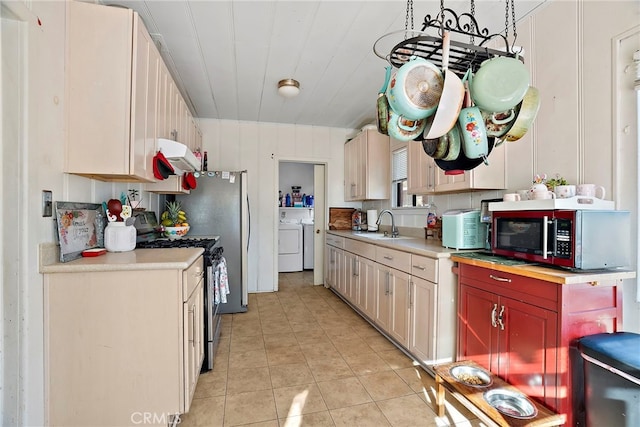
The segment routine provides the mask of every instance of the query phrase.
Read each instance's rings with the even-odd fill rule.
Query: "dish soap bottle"
[[[437,209],[436,205],[432,202],[431,202],[426,205],[428,211],[427,216],[427,228],[432,229],[436,228],[437,220]]]

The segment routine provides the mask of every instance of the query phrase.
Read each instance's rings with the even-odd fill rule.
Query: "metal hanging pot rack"
[[[473,13],[456,14],[452,9],[441,7],[440,12],[434,17],[426,14],[420,31],[410,29],[400,30],[385,34],[374,43],[373,49],[375,54],[395,67],[399,68],[410,60],[412,56],[423,58],[442,68],[442,35],[444,30],[470,37],[470,44],[451,39],[450,44],[449,69],[462,77],[470,67],[474,74],[484,61],[498,56],[509,56],[524,60],[509,42],[505,25],[505,34],[498,33],[490,34],[487,28],[480,29]],[[500,39],[504,44],[504,49],[496,48],[490,48],[486,46],[492,39]],[[389,50],[382,52],[383,44],[389,45],[390,41],[398,38],[400,35],[403,39]],[[517,35],[515,28],[515,19],[512,0],[511,4],[513,20],[514,42]],[[508,25],[508,0],[507,1],[507,13],[505,19]],[[437,36],[432,35],[435,29]],[[480,42],[475,43],[476,39]]]

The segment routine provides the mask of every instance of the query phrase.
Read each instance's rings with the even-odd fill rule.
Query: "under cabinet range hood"
[[[158,141],[158,148],[176,170],[177,175],[180,171],[185,172],[191,172],[200,170],[200,163],[190,149],[186,145],[169,139],[159,138]]]

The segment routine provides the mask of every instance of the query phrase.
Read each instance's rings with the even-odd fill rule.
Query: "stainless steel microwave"
[[[577,269],[603,269],[629,266],[631,241],[630,212],[610,210],[524,210],[520,211],[493,211],[491,249],[494,254],[542,263]]]

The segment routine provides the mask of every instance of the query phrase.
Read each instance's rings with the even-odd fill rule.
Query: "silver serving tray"
[[[468,386],[477,387],[486,387],[492,384],[492,379],[490,374],[484,370],[475,367],[460,365],[451,368],[450,373],[455,380]],[[478,378],[481,382],[480,384],[476,384],[472,382],[465,381],[465,376],[472,376]]]
[[[518,419],[527,419],[534,418],[538,412],[535,406],[526,395],[506,389],[501,388],[497,388],[485,392],[483,396],[484,398],[490,405],[503,414]]]

